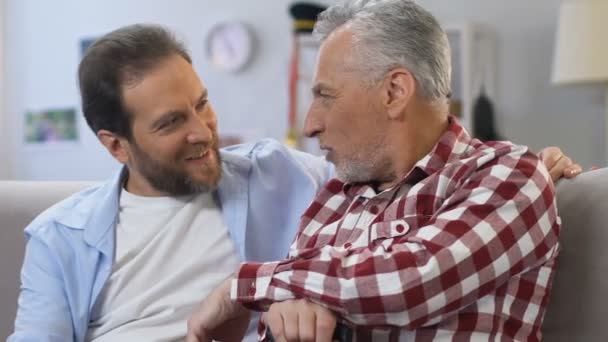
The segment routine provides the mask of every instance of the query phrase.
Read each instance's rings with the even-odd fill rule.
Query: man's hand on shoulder
[[[551,177],[554,183],[555,182],[562,178],[571,178],[575,177],[583,171],[580,165],[575,163],[567,156],[563,152],[559,147],[552,146],[543,149],[538,155],[541,160],[549,171]]]

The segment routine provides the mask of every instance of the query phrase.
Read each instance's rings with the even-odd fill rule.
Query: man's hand
[[[557,147],[548,147],[539,152],[539,157],[549,171],[551,177],[554,183],[562,177],[569,178],[573,178],[582,172],[581,166],[575,163],[561,151],[561,149]]]
[[[241,305],[230,300],[230,286],[232,278],[229,278],[214,290],[201,304],[199,308],[188,321],[188,330],[186,342],[211,342],[212,340],[223,341],[242,341],[248,327],[250,318],[250,312]]]
[[[326,308],[303,299],[297,300],[289,300],[272,304],[269,308],[268,312],[262,316],[262,320],[270,330],[276,342],[305,341],[310,341],[331,342],[336,324],[336,319],[333,313]]]

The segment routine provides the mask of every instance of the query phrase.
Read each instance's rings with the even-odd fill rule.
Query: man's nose
[[[308,137],[314,137],[321,133],[323,130],[323,125],[321,121],[314,112],[315,111],[310,110],[309,111],[306,116],[304,126],[304,134]]]
[[[211,123],[207,120],[196,115],[192,115],[189,125],[190,132],[188,133],[187,138],[188,143],[195,144],[208,144],[212,141],[214,133]]]

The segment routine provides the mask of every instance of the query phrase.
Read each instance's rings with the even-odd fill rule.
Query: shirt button
[[[398,233],[402,233],[406,230],[405,229],[404,225],[400,224],[396,226],[396,230]]]
[[[373,205],[372,207],[371,205],[370,212],[375,215],[378,214],[379,210],[377,206],[375,205]]]
[[[343,248],[348,249],[353,245],[350,243],[345,243],[343,246]]]

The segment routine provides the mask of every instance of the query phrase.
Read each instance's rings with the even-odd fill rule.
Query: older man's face
[[[339,28],[324,41],[319,52],[313,84],[313,101],[307,115],[304,131],[307,136],[318,138],[321,148],[327,151],[327,159],[335,165],[339,177],[345,182],[371,182],[378,181],[389,167],[386,142],[387,127],[389,119],[382,109],[382,99],[379,86],[369,86],[362,77],[361,73],[346,66],[353,53],[352,42],[352,35],[347,28]]]

